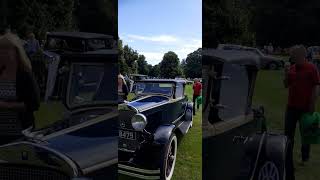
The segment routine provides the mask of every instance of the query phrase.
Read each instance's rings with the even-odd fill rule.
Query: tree
[[[161,77],[166,78],[174,78],[182,75],[182,73],[178,56],[177,55],[177,54],[171,51],[168,52],[163,55],[163,59],[160,64],[160,73]]]
[[[74,0],[53,0],[49,1],[27,0],[10,0],[9,3],[8,22],[12,28],[17,30],[19,34],[25,35],[26,31],[32,31],[39,37],[44,38],[47,31],[55,31],[62,30],[66,31],[71,30],[74,26],[73,20],[74,4]]]
[[[182,66],[184,71],[185,76],[189,78],[200,78],[202,75],[202,52],[200,47],[199,49],[189,54],[184,62],[182,62]]]
[[[118,39],[118,20],[117,22],[118,16],[118,1],[116,0],[96,0],[92,1],[84,0],[77,0],[80,2],[77,6],[77,10],[75,14],[76,15],[79,26],[80,31],[106,34],[114,36],[115,39]]]
[[[153,65],[149,73],[149,76],[154,77],[160,77],[160,66],[159,65],[155,65],[154,67]]]
[[[149,74],[148,64],[146,60],[145,61],[145,56],[143,55],[139,55],[138,58],[137,62],[138,66],[138,72],[139,74],[143,74],[145,75]]]
[[[118,43],[118,53],[119,71],[122,74],[127,74],[129,70],[129,68],[124,58],[123,52],[124,52],[123,48],[123,44],[122,40],[119,40]]]
[[[249,3],[245,1],[235,0],[218,0],[216,1],[204,1],[203,10],[204,17],[203,24],[203,47],[208,48],[214,48],[220,43],[231,43],[247,45],[254,45],[255,41],[255,34],[250,25],[252,20],[252,13],[251,7]]]

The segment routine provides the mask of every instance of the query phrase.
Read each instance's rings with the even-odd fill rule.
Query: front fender
[[[163,145],[167,143],[175,128],[175,125],[163,125],[159,127],[158,127],[155,133],[154,134],[154,140],[153,144],[156,145]]]
[[[193,102],[188,102],[187,105],[186,109],[193,109]]]

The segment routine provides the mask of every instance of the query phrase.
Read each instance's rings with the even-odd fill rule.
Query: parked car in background
[[[53,122],[45,126],[41,126],[36,125],[23,131],[24,138],[6,145],[0,146],[0,179],[3,180],[68,180],[103,180],[107,179],[116,180],[118,172],[117,170],[118,146],[118,128],[117,87],[116,83],[111,83],[117,81],[118,59],[116,50],[104,50],[104,51],[85,53],[70,53],[59,56],[65,65],[57,69],[61,81],[57,82],[52,81],[52,86],[59,86],[59,83],[63,83],[60,87],[62,89],[58,100],[54,97],[53,106],[49,106],[49,112],[57,117]],[[36,123],[48,121],[49,117],[44,113]],[[53,94],[49,94],[49,104]],[[56,116],[59,112],[62,116]],[[50,86],[49,89],[56,89]]]
[[[284,67],[284,60],[274,57],[275,56],[266,55],[260,50],[257,48],[243,46],[230,44],[219,44],[217,49],[222,50],[234,50],[245,51],[249,51],[259,56],[261,63],[261,68],[263,69],[267,69],[274,70],[279,69]]]
[[[248,179],[259,180],[269,179],[276,180],[285,180],[285,166],[288,143],[286,136],[278,133],[272,133],[267,130],[263,107],[253,108],[252,99],[254,93],[255,81],[260,65],[259,56],[252,52],[248,51],[207,49],[203,51],[203,109],[202,132],[203,139],[202,143],[203,169],[203,179],[232,180],[237,179],[250,180]]]
[[[170,180],[173,174],[177,156],[178,138],[186,134],[191,127],[193,120],[192,111],[193,104],[190,102],[185,94],[185,86],[186,82],[182,80],[156,79],[148,79],[135,82],[136,89],[135,90],[136,97],[130,102],[119,105],[119,121],[120,125],[119,134],[119,173],[130,176],[137,177],[143,179],[155,179]]]

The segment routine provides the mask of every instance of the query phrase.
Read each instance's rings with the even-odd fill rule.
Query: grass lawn
[[[202,111],[203,110],[199,109],[194,117],[194,121],[193,126],[190,130],[187,135],[182,138],[178,147],[177,158],[174,174],[172,180],[202,180],[202,133],[201,129],[202,115]],[[192,101],[192,86],[188,85],[186,88],[186,93],[190,101]],[[120,178],[122,180],[137,179],[121,175]]]
[[[283,86],[282,82],[284,73],[281,71],[260,71],[256,82],[256,86],[254,100],[254,105],[264,105],[266,112],[266,116],[269,130],[275,131],[279,131],[283,132],[284,126],[284,119],[285,109],[287,101],[287,90]],[[301,147],[300,138],[300,133],[297,126],[295,138],[295,142],[294,155],[296,171],[296,180],[314,180],[319,179],[320,173],[319,169],[320,165],[320,145],[312,145],[311,150],[311,158],[307,165],[303,167],[299,165],[300,159],[300,145]],[[317,107],[317,111],[320,112],[320,102],[318,101]]]
[[[36,128],[41,128],[46,127],[55,122],[62,119],[64,111],[65,111],[63,103],[58,101],[56,102],[50,102],[48,103],[42,102],[38,111],[35,112],[35,124]]]

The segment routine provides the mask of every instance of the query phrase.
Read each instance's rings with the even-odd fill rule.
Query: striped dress
[[[0,136],[8,136],[21,135],[21,130],[22,130],[20,121],[19,120],[19,113],[17,112],[12,111],[8,110],[0,110]],[[0,100],[3,101],[15,101],[17,100],[16,89],[16,82],[0,82]]]

